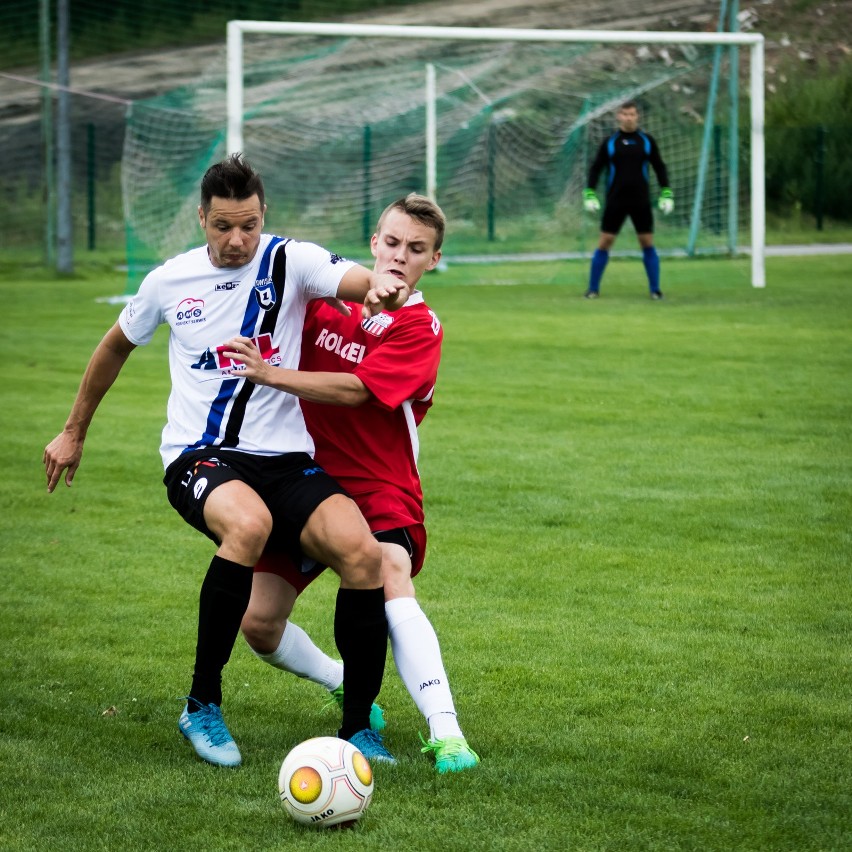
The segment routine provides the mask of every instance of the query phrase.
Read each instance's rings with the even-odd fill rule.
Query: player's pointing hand
[[[362,310],[362,316],[366,319],[379,313],[384,310],[394,310],[402,306],[411,295],[412,289],[406,282],[390,274],[373,274],[374,282],[372,288],[367,292]]]

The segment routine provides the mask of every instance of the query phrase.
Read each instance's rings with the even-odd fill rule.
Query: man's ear
[[[442,255],[441,250],[436,250],[433,254],[429,264],[427,265],[426,269],[430,271],[436,268],[439,262]]]
[[[370,244],[372,256],[377,257],[378,234],[374,233],[371,238]]]
[[[203,209],[200,204],[198,207],[198,213],[200,226],[203,230],[205,227],[205,217]]]

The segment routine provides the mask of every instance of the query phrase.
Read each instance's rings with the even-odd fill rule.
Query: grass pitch
[[[225,713],[246,762],[233,772],[199,762],[175,727],[191,674],[197,594],[213,546],[183,523],[166,502],[157,450],[168,388],[165,332],[133,356],[95,417],[75,485],[47,496],[41,464],[42,448],[62,427],[88,356],[119,310],[94,299],[124,289],[118,275],[66,281],[1,280],[4,378],[0,670],[0,848],[18,850],[178,849],[657,850],[837,850],[852,846],[850,651],[852,295],[849,258],[769,259],[767,290],[749,288],[745,261],[663,261],[665,302],[648,301],[640,262],[611,263],[599,301],[582,300],[585,264],[457,266],[426,279],[427,298],[445,324],[446,342],[435,407],[422,427],[421,463],[431,539],[418,597],[437,628],[463,727],[484,763],[470,774],[438,778],[419,752],[417,730],[427,730],[389,662],[382,698],[399,767],[378,767],[374,802],[354,832],[318,832],[291,824],[276,799],[276,770],[292,744],[337,728],[318,688],[265,667],[239,642],[225,674]],[[295,619],[331,652],[335,582],[327,575],[299,601]]]

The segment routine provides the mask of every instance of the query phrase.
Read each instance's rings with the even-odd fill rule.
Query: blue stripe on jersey
[[[216,398],[209,409],[205,430],[201,438],[184,452],[204,446],[214,445],[220,437],[225,411],[241,380],[231,378],[223,380]],[[252,287],[246,307],[240,333],[242,336],[253,337],[260,308]],[[268,277],[271,258],[274,247],[283,241],[281,237],[273,237],[264,252],[258,269],[257,280],[262,280]]]
[[[609,159],[609,166],[606,186],[607,192],[609,191],[615,178],[615,166],[613,160],[618,133],[614,133],[607,141],[607,151]]]
[[[650,158],[651,148],[650,139],[643,133],[639,130],[639,135],[643,142],[644,152],[646,158],[643,163],[642,170],[643,177],[647,183],[649,180],[649,162],[647,158]]]
[[[227,379],[222,382],[219,392],[210,409],[204,434],[201,438],[191,449],[214,444],[218,438],[224,414],[230,399],[240,382],[240,379]]]
[[[260,307],[253,287],[249,294],[249,298],[241,329],[241,336],[252,337],[254,333],[260,309]],[[278,237],[273,237],[266,249],[262,257],[257,274],[257,281],[262,281],[268,278],[272,252],[275,247],[282,242],[282,238]]]

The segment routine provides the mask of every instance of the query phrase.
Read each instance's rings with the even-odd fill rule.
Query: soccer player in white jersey
[[[353,496],[382,547],[382,570],[391,645],[399,674],[430,727],[430,736],[421,749],[433,755],[438,772],[455,772],[475,766],[480,759],[468,745],[459,725],[435,630],[417,602],[412,579],[423,566],[426,543],[421,482],[416,464],[418,451],[417,427],[431,405],[438,370],[443,332],[440,322],[416,289],[401,310],[364,319],[353,305],[347,318],[325,303],[311,303],[303,335],[300,371],[281,368],[244,337],[229,343],[234,359],[244,364],[251,380],[300,396],[307,424],[316,444],[316,458]],[[251,600],[243,622],[243,633],[256,654],[273,666],[313,680],[340,697],[341,666],[318,649],[303,630],[288,620],[297,595],[318,572],[297,572],[287,557],[267,551],[256,568]],[[426,270],[434,269],[440,258],[446,219],[439,207],[426,197],[412,194],[391,204],[382,214],[371,242],[376,272],[390,273],[414,289]],[[377,707],[372,722],[378,729],[385,725]]]
[[[235,766],[242,757],[222,717],[222,677],[250,597],[254,567],[268,542],[283,551],[307,555],[331,566],[341,577],[335,612],[335,641],[344,665],[345,699],[340,737],[351,740],[369,759],[392,760],[368,719],[381,684],[387,649],[387,625],[381,576],[381,551],[354,502],[312,457],[314,449],[297,398],[251,383],[222,352],[222,344],[239,334],[252,339],[269,362],[294,369],[298,364],[305,309],[311,300],[335,297],[361,302],[364,315],[399,308],[414,289],[391,275],[381,275],[333,255],[318,246],[263,234],[265,203],[262,179],[239,154],[208,169],[201,182],[200,222],[207,244],[178,256],[150,273],[92,355],[64,429],[43,451],[49,493],[64,475],[69,487],[81,462],[84,440],[94,413],[134,348],[149,342],[160,323],[170,326],[169,357],[172,386],[161,447],[169,501],[187,522],[213,540],[218,546],[201,587],[194,674],[179,726],[200,757],[213,764]]]

